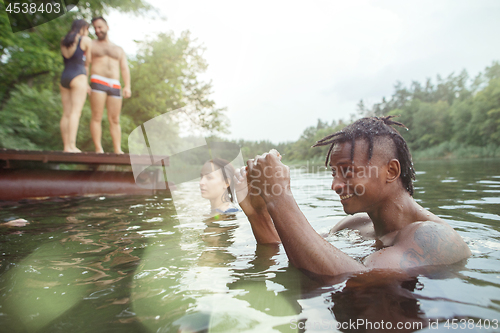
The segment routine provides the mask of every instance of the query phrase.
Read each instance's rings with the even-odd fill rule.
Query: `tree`
[[[59,80],[63,67],[60,51],[60,40],[67,32],[73,20],[77,18],[83,18],[90,22],[92,15],[104,15],[111,9],[138,14],[143,14],[152,7],[142,0],[119,0],[105,1],[89,0],[78,2],[79,10],[69,12],[54,20],[28,30],[16,33],[12,32],[4,3],[0,1],[0,147],[40,149],[55,149],[60,148],[59,139],[60,135],[58,125],[62,110],[59,93]],[[46,124],[49,120],[54,123],[50,130],[42,124]],[[46,141],[40,139],[46,136],[52,140]],[[42,98],[39,103],[32,98]],[[50,131],[42,134],[41,129]]]
[[[10,26],[4,3],[0,2],[0,110],[9,97],[12,90],[17,84],[26,83],[31,86],[50,89],[58,92],[58,80],[63,69],[60,51],[60,40],[68,31],[73,19],[86,19],[89,23],[93,16],[106,15],[111,9],[139,15],[145,13],[152,8],[149,4],[141,0],[111,0],[105,1],[89,0],[87,1],[78,1],[78,11],[72,11],[44,24],[22,32],[13,33]]]
[[[78,3],[78,11],[68,13],[57,19],[23,32],[15,33],[10,32],[9,22],[4,10],[0,14],[0,120],[0,147],[39,149],[60,149],[59,121],[62,110],[59,93],[59,80],[63,67],[59,44],[74,19],[83,18],[90,22],[92,16],[104,15],[113,9],[134,14],[143,14],[152,7],[143,0],[118,0],[104,1],[91,0]],[[203,48],[194,44],[188,32],[184,32],[179,39],[170,34],[160,34],[156,39],[142,42],[140,52],[130,61],[133,97],[124,101],[123,114],[121,121],[123,132],[122,140],[127,143],[127,134],[146,121],[166,112],[184,107],[195,122],[210,133],[223,132],[227,127],[227,121],[224,115],[225,108],[217,108],[214,101],[209,98],[212,88],[211,82],[200,82],[196,76],[207,68],[207,62],[202,58]],[[93,150],[89,130],[81,130],[78,135],[79,147],[85,150]],[[88,128],[89,115],[90,111],[87,103],[82,113],[80,128]],[[107,149],[112,148],[106,124],[103,124],[103,146]],[[177,132],[173,131],[171,137],[175,137]],[[37,104],[37,98],[43,99]],[[38,139],[47,136],[47,140]]]
[[[137,55],[130,62],[133,97],[123,103],[123,115],[131,119],[134,127],[158,116],[183,107],[192,123],[205,130],[209,134],[227,131],[227,122],[224,114],[225,108],[218,108],[209,97],[212,92],[211,82],[207,83],[199,81],[198,74],[206,70],[207,64],[202,56],[203,48],[194,44],[190,37],[189,32],[183,32],[179,38],[175,38],[172,33],[163,33],[158,35],[156,39],[140,42],[140,48]],[[175,144],[178,130],[176,122],[182,120],[175,118],[172,123],[165,125],[171,133],[162,133],[161,137],[169,144]],[[129,132],[134,128],[128,128]],[[127,132],[125,127],[123,132]]]
[[[410,130],[401,132],[411,148],[415,150],[421,150],[434,147],[447,142],[454,144],[448,146],[458,147],[462,145],[483,146],[500,144],[500,65],[497,61],[485,69],[484,74],[477,75],[474,79],[470,79],[465,69],[458,75],[452,73],[445,78],[437,75],[435,86],[429,78],[424,86],[416,81],[412,82],[410,88],[406,88],[402,83],[398,82],[395,86],[395,91],[391,99],[387,102],[384,97],[381,103],[374,104],[371,110],[367,109],[364,113],[376,115],[400,115],[399,121],[405,124]]]
[[[130,61],[133,97],[124,106],[123,113],[129,115],[139,124],[166,112],[181,108],[185,108],[199,126],[213,132],[222,132],[226,130],[226,121],[223,115],[224,108],[217,108],[214,101],[208,98],[212,91],[211,83],[200,82],[196,76],[207,69],[207,62],[202,58],[203,48],[194,44],[190,37],[189,32],[183,32],[177,40],[173,34],[162,33],[154,40],[139,42],[140,48],[135,60]]]
[[[301,161],[308,160],[317,159],[321,160],[325,154],[324,149],[318,148],[311,148],[316,142],[326,136],[342,129],[345,125],[341,122],[337,124],[334,120],[331,125],[318,119],[318,125],[306,128],[300,138],[295,142],[287,144],[284,151],[287,160],[297,160]]]

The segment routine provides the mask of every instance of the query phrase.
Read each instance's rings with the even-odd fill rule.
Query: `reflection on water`
[[[492,321],[500,319],[500,234],[499,225],[500,160],[448,161],[417,163],[416,198],[422,206],[442,217],[460,232],[474,254],[466,263],[420,273],[412,277],[387,276],[387,272],[372,272],[339,278],[326,285],[319,285],[289,264],[282,246],[256,246],[249,224],[242,213],[225,220],[207,219],[207,202],[199,197],[199,186],[186,184],[174,197],[176,206],[169,197],[106,197],[71,199],[43,202],[4,203],[0,211],[0,223],[22,218],[31,223],[23,227],[0,227],[1,256],[0,277],[0,332],[293,332],[342,331],[349,332],[380,331],[376,327],[344,325],[351,322],[391,323],[395,328],[399,321],[407,324],[401,331],[414,331],[421,327],[430,331],[450,331],[445,327],[448,320],[491,320],[489,329],[474,327],[478,331],[498,331]],[[293,172],[292,188],[299,205],[319,233],[327,233],[330,227],[344,216],[337,196],[330,189],[330,175],[320,168],[304,169]],[[359,260],[373,252],[372,242],[361,239],[355,232],[343,231],[327,238],[333,244]]]

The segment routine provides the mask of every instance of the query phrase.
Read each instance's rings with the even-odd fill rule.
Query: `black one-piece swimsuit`
[[[64,63],[65,67],[63,73],[62,73],[60,82],[62,86],[69,89],[70,87],[70,83],[72,79],[81,74],[86,74],[85,63],[86,58],[85,53],[80,46],[81,36],[78,41],[77,47],[73,55],[68,59],[63,56]]]

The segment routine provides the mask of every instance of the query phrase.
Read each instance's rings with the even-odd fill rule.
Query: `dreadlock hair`
[[[82,28],[89,27],[89,25],[85,20],[81,19],[77,20],[74,20],[73,22],[70,30],[66,35],[61,42],[61,45],[68,47],[72,46],[75,42],[75,38]]]
[[[392,120],[394,115],[382,117],[368,117],[362,118],[347,126],[342,130],[327,136],[317,142],[313,147],[330,145],[326,158],[325,165],[328,166],[330,155],[334,146],[341,143],[347,142],[351,142],[351,161],[354,157],[354,153],[355,141],[359,139],[363,139],[367,140],[369,145],[368,152],[368,160],[372,159],[374,139],[378,137],[387,137],[391,139],[396,149],[396,156],[401,166],[401,173],[400,177],[404,187],[413,197],[414,189],[412,181],[415,180],[415,172],[413,165],[411,154],[405,140],[398,131],[390,125],[395,125],[408,129],[402,123]]]

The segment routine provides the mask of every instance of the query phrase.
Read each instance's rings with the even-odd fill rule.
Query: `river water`
[[[424,207],[447,221],[465,239],[473,254],[467,262],[422,273],[410,278],[388,276],[384,271],[361,274],[323,284],[315,282],[289,264],[282,246],[256,246],[249,224],[242,212],[227,220],[207,219],[208,205],[200,196],[197,182],[182,184],[173,198],[164,196],[135,197],[111,196],[66,199],[38,202],[1,203],[0,223],[20,218],[28,220],[31,224],[17,228],[0,228],[0,332],[336,332],[389,331],[398,327],[410,331],[450,331],[453,327],[482,332],[499,332],[500,313],[500,160],[465,160],[461,161],[429,161],[416,163],[417,176],[415,199]],[[325,233],[344,216],[338,196],[330,190],[331,176],[325,169],[317,166],[292,168],[292,190],[300,207],[318,232]],[[333,244],[359,260],[374,251],[371,241],[362,240],[355,232],[340,232],[326,238]]]

